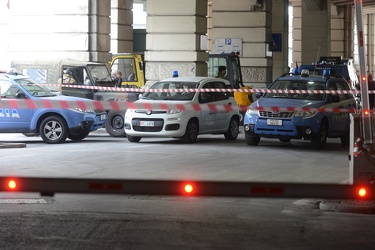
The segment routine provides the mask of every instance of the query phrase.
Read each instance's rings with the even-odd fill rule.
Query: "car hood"
[[[257,107],[277,107],[284,108],[289,107],[298,108],[309,107],[313,108],[314,107],[318,107],[322,106],[325,102],[324,100],[310,100],[300,99],[302,100],[296,99],[291,99],[271,98],[260,98],[250,106]]]
[[[40,99],[48,100],[61,101],[81,101],[92,102],[92,100],[90,99],[83,98],[70,96],[58,95],[57,96],[45,97],[40,97]]]
[[[137,104],[144,103],[157,104],[159,104],[164,103],[162,104],[172,105],[190,104],[194,103],[190,100],[182,101],[164,100],[152,100],[144,99],[140,99],[134,102]]]

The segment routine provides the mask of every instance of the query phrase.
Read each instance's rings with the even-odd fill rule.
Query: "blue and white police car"
[[[98,129],[104,127],[107,117],[105,110],[84,110],[77,108],[66,109],[49,107],[32,109],[22,108],[6,108],[0,106],[0,133],[22,133],[26,135],[40,135],[44,141],[49,144],[55,144],[64,142],[68,138],[72,140],[81,140],[87,137],[90,132]],[[0,84],[1,100],[21,99],[38,100],[77,101],[92,101],[85,99],[54,94],[47,88],[38,84],[31,79],[21,74],[15,73],[8,73],[6,74],[0,74]]]
[[[322,149],[326,146],[327,137],[340,138],[343,145],[349,145],[349,136],[350,120],[348,112],[318,112],[317,107],[321,111],[332,108],[338,108],[342,109],[355,108],[356,103],[351,92],[345,93],[339,91],[335,91],[334,94],[321,93],[310,91],[300,91],[300,94],[289,90],[344,90],[350,91],[350,87],[346,80],[340,75],[314,76],[310,76],[307,70],[300,75],[295,75],[287,73],[276,79],[268,88],[271,90],[279,90],[272,93],[257,94],[259,99],[251,105],[244,117],[244,122],[245,140],[248,145],[258,145],[261,138],[274,138],[278,139],[282,142],[288,142],[294,139],[302,139],[311,140],[312,147],[316,149]],[[310,111],[289,111],[277,112],[271,107],[288,108],[297,108]]]

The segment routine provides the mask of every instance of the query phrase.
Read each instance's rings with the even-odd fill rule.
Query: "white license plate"
[[[267,119],[267,125],[280,126],[282,126],[282,120]]]
[[[140,121],[140,126],[153,127],[154,125],[154,121]]]
[[[101,116],[100,114],[100,120],[104,120],[108,117],[107,116],[106,114],[102,114]]]

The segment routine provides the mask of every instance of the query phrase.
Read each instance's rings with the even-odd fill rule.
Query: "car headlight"
[[[167,114],[177,114],[181,112],[183,110],[177,109],[169,109],[171,110],[167,110]]]
[[[258,114],[258,110],[254,109],[249,109],[245,112],[249,115],[254,115]]]
[[[297,111],[295,114],[295,116],[307,117],[311,117],[315,115],[317,113],[313,111]]]
[[[95,111],[91,109],[82,109],[77,107],[72,109],[71,110],[83,113],[95,113]]]

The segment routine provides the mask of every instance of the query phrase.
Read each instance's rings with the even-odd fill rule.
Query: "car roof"
[[[20,73],[0,73],[0,79],[12,79],[10,80],[19,79],[23,79],[30,78]]]
[[[284,74],[276,79],[277,80],[294,80],[311,81],[325,82],[327,81],[325,77],[319,76],[309,76],[305,77],[301,75],[288,74]]]
[[[230,85],[230,83],[228,80],[220,78],[207,77],[197,76],[194,76],[190,77],[177,77],[167,78],[160,81],[158,82],[163,82],[167,81],[174,82],[198,82],[200,83],[204,81],[219,81],[223,82],[227,85]]]

